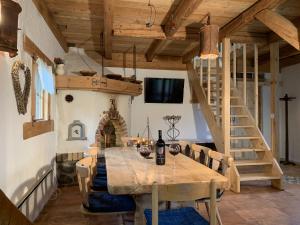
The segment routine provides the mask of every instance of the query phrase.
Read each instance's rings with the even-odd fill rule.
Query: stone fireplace
[[[104,111],[102,117],[101,115],[100,121],[98,127],[96,131],[95,140],[98,145],[103,149],[109,147],[123,146],[122,145],[121,137],[124,136],[128,136],[128,133],[126,123],[122,116],[119,113],[116,107],[116,103],[115,99],[111,99],[111,105],[109,110],[108,111]]]

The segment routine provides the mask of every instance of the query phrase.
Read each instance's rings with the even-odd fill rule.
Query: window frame
[[[36,136],[40,135],[45,133],[54,131],[54,121],[51,117],[51,110],[52,112],[51,105],[51,95],[49,96],[48,107],[48,113],[49,111],[47,118],[44,118],[44,120],[35,120],[35,79],[37,69],[37,65],[36,60],[38,58],[42,59],[49,66],[53,66],[53,62],[42,52],[28,36],[24,35],[23,40],[23,50],[29,54],[32,58],[32,65],[31,72],[32,70],[31,89],[31,120],[32,121],[23,123],[23,140]]]

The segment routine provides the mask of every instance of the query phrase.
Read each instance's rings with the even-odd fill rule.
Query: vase
[[[64,70],[64,64],[58,64],[56,68],[56,74],[59,75],[64,75],[65,71]]]

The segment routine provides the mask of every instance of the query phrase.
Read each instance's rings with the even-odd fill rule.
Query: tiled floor
[[[221,215],[224,225],[300,225],[300,184],[287,184],[284,191],[279,191],[270,187],[270,185],[266,182],[262,183],[247,183],[242,186],[240,194],[235,194],[231,192],[226,192],[219,205]],[[89,224],[86,218],[80,213],[80,195],[77,187],[70,187],[60,189],[57,199],[50,201],[38,219],[35,224],[40,225],[84,225]],[[91,222],[96,225],[120,225],[120,217],[105,216],[100,218],[94,219]],[[283,167],[286,175],[293,176],[300,176],[300,166],[293,167],[289,166]],[[201,214],[206,216],[206,212],[203,205],[200,209]]]

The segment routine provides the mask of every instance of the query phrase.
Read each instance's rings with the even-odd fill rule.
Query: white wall
[[[58,91],[57,98],[57,110],[58,132],[58,147],[57,152],[61,153],[74,152],[80,152],[87,149],[89,145],[95,142],[95,134],[103,112],[108,110],[110,106],[110,99],[116,96],[117,102],[117,107],[121,116],[124,118],[127,124],[129,123],[129,116],[128,114],[130,105],[128,96],[120,95],[112,95],[104,93],[97,92],[81,91],[71,90],[73,91],[64,90],[62,91]],[[87,140],[67,141],[68,135],[68,125],[75,120],[79,120],[85,124],[85,129]],[[65,96],[70,93],[74,98],[73,102],[69,103],[65,101]]]
[[[154,139],[157,139],[157,130],[163,130],[163,139],[167,140],[168,138],[166,133],[168,129],[168,124],[162,119],[166,115],[178,115],[182,116],[181,120],[176,124],[176,128],[180,130],[180,135],[177,139],[200,139],[201,142],[205,142],[210,141],[211,137],[204,119],[201,113],[197,108],[197,105],[190,104],[190,89],[186,71],[153,70],[138,69],[137,72],[137,79],[144,81],[144,78],[148,77],[163,78],[180,78],[185,79],[184,84],[184,95],[183,104],[166,104],[148,103],[144,103],[144,93],[134,99],[132,106],[131,121],[131,134],[133,135],[142,134],[146,126],[147,117],[149,116],[151,132]]]
[[[283,97],[286,93],[292,97],[296,97],[296,99],[289,103],[289,134],[290,156],[290,160],[296,162],[300,163],[300,150],[299,152],[300,146],[299,138],[300,122],[300,90],[299,86],[300,80],[300,64],[298,64],[282,69],[281,74],[281,83],[280,92],[281,92],[280,96]],[[281,132],[280,138],[281,142],[280,146],[283,153],[285,144],[285,131],[284,102],[279,102],[281,108],[279,118],[279,125]],[[282,153],[281,156],[284,156]]]
[[[71,152],[80,152],[87,148],[89,144],[94,143],[95,132],[101,116],[104,110],[108,110],[110,105],[109,99],[113,97],[117,97],[117,107],[121,115],[126,121],[128,129],[130,135],[135,136],[139,133],[141,136],[145,128],[147,118],[149,116],[151,132],[154,139],[157,139],[157,132],[159,129],[163,130],[164,139],[168,139],[166,133],[168,126],[162,118],[166,115],[180,115],[183,117],[176,126],[181,132],[179,139],[198,139],[202,142],[211,142],[211,136],[207,126],[198,105],[190,103],[190,90],[186,71],[157,70],[137,69],[137,79],[142,81],[146,77],[185,78],[184,96],[184,100],[183,104],[156,104],[144,103],[144,94],[133,98],[132,105],[130,96],[118,95],[113,95],[95,92],[77,91],[58,91],[57,100],[58,132],[58,152],[62,153]],[[79,120],[86,125],[86,131],[87,141],[66,141],[68,133],[68,126],[74,120]],[[105,68],[105,74],[112,73],[123,74],[123,68]],[[71,103],[67,103],[64,99],[67,94],[72,94],[75,100]],[[134,73],[131,69],[126,69],[127,76]],[[93,67],[94,71],[98,71],[97,67]]]
[[[28,111],[26,115],[18,115],[15,97],[13,89],[11,75],[10,75],[12,63],[17,59],[22,60],[25,64],[31,68],[31,57],[23,51],[23,34],[26,34],[51,60],[56,56],[62,56],[63,52],[60,46],[33,4],[30,0],[19,0],[22,10],[19,19],[19,28],[22,28],[18,33],[18,43],[19,55],[13,59],[9,58],[8,53],[0,53],[0,118],[2,119],[0,125],[0,141],[1,145],[0,152],[1,157],[0,170],[0,187],[5,193],[9,197],[15,202],[20,198],[27,189],[32,185],[39,170],[46,165],[50,164],[55,155],[56,148],[55,143],[56,138],[54,132],[44,134],[24,141],[23,138],[23,123],[31,121],[30,110],[31,102],[29,97],[29,103],[27,107]],[[29,217],[34,218],[39,212],[35,211],[30,213]],[[52,102],[52,110],[55,106],[55,97]]]

